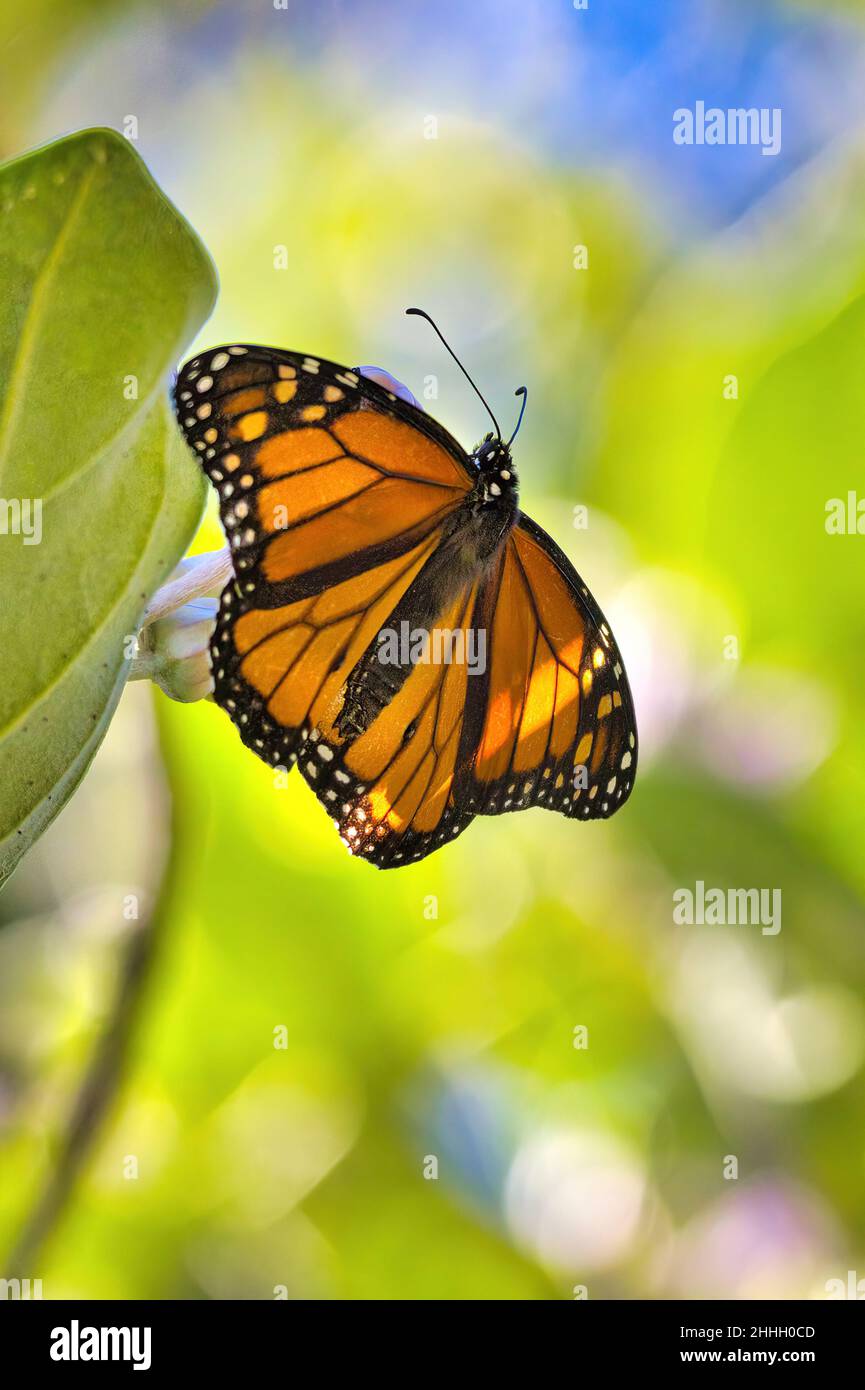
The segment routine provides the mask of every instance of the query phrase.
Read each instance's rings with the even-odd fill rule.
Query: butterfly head
[[[509,446],[498,437],[489,433],[474,451],[472,457],[479,474],[477,488],[484,502],[501,504],[503,501],[516,500],[518,481]]]

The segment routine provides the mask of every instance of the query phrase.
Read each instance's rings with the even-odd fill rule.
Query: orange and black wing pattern
[[[474,710],[470,725],[474,743],[465,801],[475,814],[496,815],[536,805],[579,819],[608,818],[624,803],[633,788],[637,759],[637,732],[633,703],[622,659],[605,617],[565,555],[536,523],[523,514],[509,537],[502,556],[489,618],[489,662],[481,714]]]
[[[464,662],[429,661],[412,664],[405,682],[364,732],[348,742],[337,731],[342,673],[338,673],[311,713],[309,734],[297,756],[300,771],[332,817],[343,841],[352,852],[381,868],[395,867],[419,860],[459,835],[475,815],[459,792],[464,773],[466,725],[471,706],[473,676]],[[468,583],[436,618],[435,627],[459,639],[475,621],[479,601],[479,583]]]
[[[397,694],[359,738],[346,744],[336,730],[344,681],[361,654],[362,637],[310,712],[308,736],[297,757],[301,772],[330,813],[348,849],[380,867],[395,867],[419,860],[459,835],[476,815],[496,815],[537,805],[581,820],[610,817],[632,790],[637,760],[637,733],[631,694],[616,643],[601,611],[565,556],[540,527],[522,515],[493,568],[474,579],[430,624],[435,630],[467,635],[457,646],[466,651],[469,631],[485,634],[488,659],[482,674],[464,664],[416,664]],[[421,551],[414,568],[388,593],[396,614],[411,600],[411,585],[422,585],[428,555]],[[380,630],[382,609],[363,626],[364,637]],[[305,683],[298,677],[298,693],[305,704]]]
[[[268,348],[234,345],[212,350],[184,365],[175,386],[176,411],[185,435],[219,494],[221,517],[229,538],[235,572],[244,600],[270,607],[317,593],[345,576],[406,552],[427,535],[461,501],[474,482],[464,451],[452,437],[419,409],[357,373],[324,360]]]
[[[565,556],[545,532],[501,496],[513,481],[507,445],[488,478],[447,432],[417,407],[359,373],[320,359],[266,348],[238,345],[212,349],[184,366],[175,387],[176,408],[188,440],[217,490],[236,573],[222,595],[211,651],[216,701],[228,711],[246,744],[271,766],[298,765],[351,851],[383,869],[417,861],[460,834],[476,815],[495,815],[536,805],[578,818],[607,818],[630,796],[636,770],[637,736],[632,698],[619,652],[603,614]],[[446,635],[458,653],[482,640],[484,661],[402,655],[385,670],[379,642],[398,628]]]
[[[273,765],[294,761],[313,706],[374,636],[370,624],[387,613],[435,547],[443,523],[469,492],[474,479],[464,452],[448,433],[416,407],[354,371],[318,358],[248,344],[214,348],[183,366],[175,385],[175,405],[182,430],[218,493],[221,518],[229,539],[236,578],[224,590],[211,649],[216,701],[228,711],[250,748]]]

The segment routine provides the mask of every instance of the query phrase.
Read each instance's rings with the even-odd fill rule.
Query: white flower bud
[[[139,652],[132,678],[147,676],[172,699],[186,703],[206,698],[213,692],[209,649],[219,602],[211,598],[199,598],[144,627],[139,640]]]
[[[138,638],[138,648],[128,679],[151,679],[171,698],[181,702],[192,702],[209,697],[213,691],[209,649],[218,609],[217,595],[233,573],[229,553],[225,550],[191,557],[181,562],[168,582],[153,596],[144,614],[144,624]]]

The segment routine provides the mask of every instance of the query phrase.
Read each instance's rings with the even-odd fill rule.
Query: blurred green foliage
[[[433,312],[498,407],[525,380],[531,397],[518,448],[522,504],[565,547],[611,618],[633,681],[644,754],[634,798],[613,822],[576,827],[539,810],[475,824],[455,845],[414,867],[383,875],[349,859],[310,793],[294,776],[284,788],[242,748],[223,713],[130,690],[87,781],[0,899],[0,1064],[5,1148],[0,1163],[0,1233],[8,1247],[44,1183],[133,923],[123,916],[129,893],[157,926],[158,952],[125,1085],[84,1177],[40,1258],[46,1296],[401,1298],[538,1299],[588,1297],[825,1297],[826,1281],[865,1268],[863,744],[862,537],[826,535],[825,502],[857,487],[862,433],[862,139],[825,150],[723,230],[683,246],[653,192],[614,168],[570,164],[465,107],[442,112],[437,140],[423,139],[424,99],[365,89],[349,54],[272,45],[265,28],[212,53],[142,111],[140,149],[203,237],[220,271],[223,294],[199,343],[257,339],[393,370],[439,418],[468,444],[486,427],[456,371],[403,308],[418,302]],[[781,888],[783,929],[674,925],[671,894],[700,880],[711,886]],[[120,123],[142,94],[117,96],[104,68],[148,29],[131,11],[126,32],[86,57]],[[63,97],[69,121],[96,113],[75,84]],[[196,548],[221,543],[212,505]],[[20,107],[17,132],[45,118]],[[588,269],[574,269],[576,245],[588,246]],[[588,529],[573,527],[578,505],[588,505]]]

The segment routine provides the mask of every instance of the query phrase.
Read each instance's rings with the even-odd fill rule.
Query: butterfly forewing
[[[465,454],[451,437],[415,407],[350,370],[320,359],[268,349],[237,345],[215,349],[185,365],[174,388],[178,416],[188,440],[218,492],[221,517],[228,535],[241,599],[272,607],[320,592],[328,585],[403,553],[434,530],[470,489],[474,480]]]
[[[507,543],[499,575],[489,640],[490,663],[483,695],[484,711],[472,760],[471,795],[480,814],[499,814],[537,805],[580,819],[609,817],[627,798],[633,785],[637,758],[637,734],[632,699],[620,654],[607,622],[571,564],[548,535],[527,517],[521,516]]]

